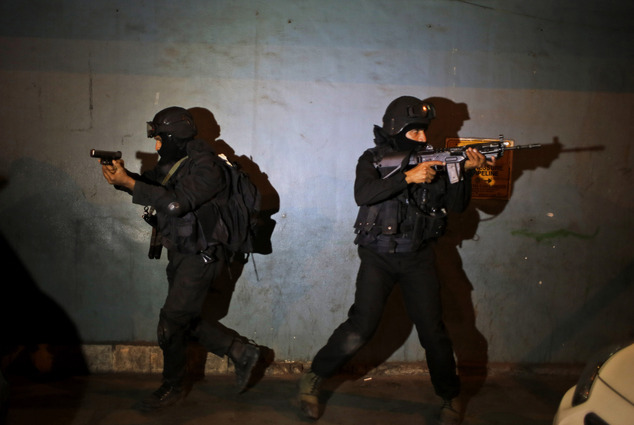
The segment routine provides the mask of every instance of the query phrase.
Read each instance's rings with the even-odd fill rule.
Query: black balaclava
[[[393,100],[388,106],[383,117],[383,125],[381,129],[382,143],[386,142],[394,149],[398,151],[404,151],[419,150],[424,148],[427,144],[409,139],[405,136],[407,132],[413,129],[422,129],[426,131],[431,121],[435,116],[435,108],[431,103],[423,101],[413,96],[402,96]],[[375,139],[375,143],[379,144]]]
[[[415,150],[418,151],[424,149],[427,144],[406,138],[406,133],[414,127],[408,128],[394,135],[388,135],[380,126],[374,126],[375,144],[379,147],[385,148],[389,146],[392,149],[396,151],[411,151]],[[420,127],[424,129],[426,128]]]
[[[395,146],[398,151],[402,151],[419,150],[423,148],[426,144],[425,142],[421,142],[410,139],[406,137],[406,133],[411,130],[416,128],[408,128],[393,136]],[[420,129],[426,130],[424,127]]]
[[[187,141],[180,140],[176,139],[170,135],[165,134],[161,134],[161,147],[158,151],[160,158],[159,163],[160,165],[174,163],[187,155],[186,147],[187,145]]]

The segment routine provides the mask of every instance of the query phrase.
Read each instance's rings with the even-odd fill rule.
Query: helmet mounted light
[[[403,96],[394,100],[387,108],[383,118],[383,129],[391,136],[413,129],[427,129],[432,119],[436,118],[436,112],[433,104],[421,100],[411,96]]]
[[[433,105],[424,101],[419,104],[408,107],[408,116],[411,118],[425,118],[430,120],[435,118],[435,109]]]

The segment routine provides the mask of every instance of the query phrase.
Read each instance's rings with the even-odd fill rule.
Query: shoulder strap
[[[162,183],[163,186],[167,183],[180,166],[184,160],[188,158],[188,156],[185,156],[175,163],[170,170],[163,180]]]

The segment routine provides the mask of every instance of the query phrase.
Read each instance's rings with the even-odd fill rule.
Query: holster
[[[151,259],[160,259],[163,247],[162,242],[162,238],[160,233],[154,225],[152,228],[152,232],[149,249],[148,256]]]
[[[436,239],[443,235],[445,231],[447,219],[446,216],[446,212],[432,215],[433,214],[421,214],[422,218],[423,228],[421,233],[415,233],[422,235],[422,241],[426,241],[432,239]]]

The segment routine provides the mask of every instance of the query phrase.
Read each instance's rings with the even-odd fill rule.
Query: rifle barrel
[[[512,150],[527,149],[541,148],[543,146],[540,144],[531,144],[527,145],[520,145],[507,147],[504,149],[508,150]]]

